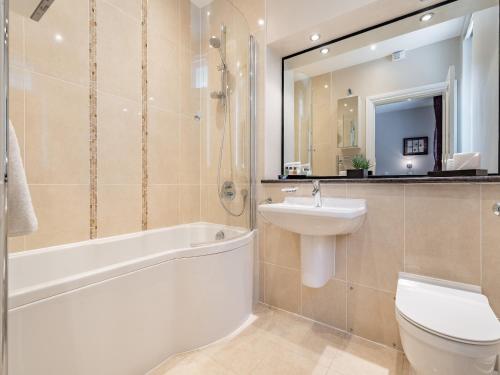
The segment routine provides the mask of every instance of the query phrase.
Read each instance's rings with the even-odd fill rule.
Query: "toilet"
[[[495,369],[500,353],[500,324],[489,304],[486,296],[482,295],[480,287],[404,273],[399,274],[396,298],[396,314],[403,348],[415,375],[477,375],[496,374]]]

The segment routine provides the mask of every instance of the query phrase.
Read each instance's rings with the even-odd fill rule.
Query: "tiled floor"
[[[290,314],[259,305],[255,312],[257,319],[248,327],[235,337],[226,339],[216,344],[190,353],[178,355],[168,360],[148,375],[177,375],[181,374],[192,375],[281,375],[310,374],[319,375],[409,375],[408,365],[403,354],[394,350],[329,328]]]

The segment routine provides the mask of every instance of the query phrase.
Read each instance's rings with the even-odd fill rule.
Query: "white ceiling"
[[[406,110],[426,107],[430,107],[434,106],[432,97],[427,97],[425,98],[418,98],[380,105],[376,106],[376,113],[378,114]]]
[[[408,51],[456,37],[461,35],[464,25],[465,17],[461,17],[444,22],[374,43],[352,50],[348,50],[343,53],[335,54],[334,45],[330,48],[332,57],[322,58],[317,51],[315,51],[318,55],[315,62],[297,68],[297,71],[308,76],[314,76],[364,63],[389,56],[394,52],[402,50]],[[376,50],[371,49],[372,44],[376,44]]]

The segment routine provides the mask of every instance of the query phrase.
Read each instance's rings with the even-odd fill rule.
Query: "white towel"
[[[22,161],[17,137],[13,126],[9,120],[9,144],[7,201],[8,213],[7,217],[8,221],[8,229],[7,233],[9,237],[20,236],[32,233],[38,229],[38,223],[32,203],[30,194]]]
[[[472,152],[470,153],[455,153],[453,156],[455,170],[477,169],[481,168],[481,154],[478,152]]]

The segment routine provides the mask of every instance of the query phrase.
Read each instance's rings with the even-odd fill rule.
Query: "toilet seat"
[[[451,341],[474,345],[488,345],[500,343],[500,324],[488,303],[488,299],[476,289],[462,284],[452,283],[447,284],[439,280],[434,283],[427,278],[423,282],[417,277],[406,277],[399,277],[396,299],[396,309],[398,314],[409,323],[429,333]]]

